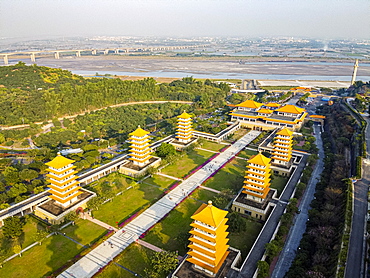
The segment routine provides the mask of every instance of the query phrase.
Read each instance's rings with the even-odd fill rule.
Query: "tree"
[[[244,218],[238,213],[234,211],[235,212],[230,212],[228,216],[228,220],[229,230],[232,232],[237,232],[237,233],[245,230],[246,226],[246,223]]]
[[[76,212],[74,211],[73,211],[69,213],[65,216],[65,220],[70,221],[74,221],[78,219],[78,216]]]
[[[19,254],[20,258],[21,257],[21,253],[22,249],[20,245],[18,244],[17,244],[13,246],[13,251],[15,254]]]
[[[5,237],[9,237],[14,239],[20,237],[23,231],[23,223],[19,217],[13,216],[14,217],[9,217],[5,219],[4,218],[3,234]]]
[[[9,166],[10,167],[6,167],[3,173],[5,180],[7,184],[12,185],[18,182],[19,182],[20,178],[19,177],[19,173],[17,169],[13,167]]]
[[[282,249],[282,248],[277,240],[272,240],[272,241],[266,244],[265,246],[267,255],[270,259],[271,261]]]
[[[168,143],[163,143],[157,148],[156,153],[159,157],[160,157],[164,158],[168,156],[176,154],[176,150],[174,146]]]
[[[34,236],[34,239],[37,243],[38,241],[40,246],[41,245],[43,240],[45,239],[48,234],[48,232],[44,230],[38,230]]]
[[[268,277],[269,273],[269,268],[270,268],[269,264],[265,261],[258,261],[257,266],[258,270],[258,274],[257,278],[264,278]]]
[[[161,252],[157,252],[149,259],[150,261],[151,268],[149,269],[145,269],[145,272],[148,276],[153,278],[163,276],[161,275],[166,275],[170,272],[176,269],[176,268],[178,264],[178,258],[177,260],[178,255],[177,252],[172,252],[165,251]]]
[[[37,171],[30,169],[26,169],[22,170],[19,174],[20,179],[23,180],[27,181],[28,183],[32,180],[38,177],[39,175]]]

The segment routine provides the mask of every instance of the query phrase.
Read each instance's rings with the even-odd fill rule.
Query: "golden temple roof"
[[[281,105],[277,103],[273,102],[270,102],[266,104],[263,106],[270,107],[276,107],[274,108],[279,107],[281,106]]]
[[[140,127],[140,124],[137,129],[133,132],[128,135],[139,137],[142,137],[150,133],[151,132],[146,131]]]
[[[287,128],[284,128],[282,129],[275,134],[279,135],[288,136],[292,136],[293,134],[293,132]]]
[[[47,166],[52,167],[56,169],[59,169],[64,167],[75,162],[76,161],[66,158],[59,153],[58,153],[57,157],[56,157],[52,160],[49,162],[45,163]]]
[[[262,108],[258,110],[258,113],[270,114],[274,112],[273,111],[269,109],[263,108]]]
[[[271,159],[266,157],[260,153],[259,153],[248,160],[248,163],[251,163],[262,166],[268,166],[270,163]]]
[[[300,114],[305,111],[305,109],[297,107],[297,106],[289,104],[286,105],[277,109],[276,110],[276,111],[285,113]]]
[[[251,100],[247,100],[235,106],[239,107],[252,108],[254,108],[255,109],[260,107],[264,104],[256,102]]]
[[[222,210],[214,206],[213,206],[211,201],[209,201],[208,204],[202,204],[198,209],[193,215],[191,218],[193,219],[209,225],[213,227],[217,227],[225,218],[228,212],[224,210]]]
[[[187,113],[184,111],[181,115],[177,116],[178,118],[187,119],[191,118],[191,115]]]

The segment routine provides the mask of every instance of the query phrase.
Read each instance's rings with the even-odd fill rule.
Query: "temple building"
[[[248,128],[260,130],[271,130],[277,128],[283,128],[285,127],[293,131],[300,130],[307,115],[305,109],[289,104],[281,105],[277,103],[270,103],[264,104],[249,100],[246,101],[234,106],[236,108],[230,113],[231,117],[231,121],[239,121],[240,124]]]
[[[246,197],[253,200],[258,202],[262,202],[266,197],[270,190],[270,184],[271,178],[270,180],[271,172],[270,167],[271,159],[266,157],[260,153],[248,160],[247,171],[246,169],[244,184],[242,192],[246,194]]]
[[[193,215],[191,218],[194,220],[191,225],[193,227],[190,232],[191,236],[189,239],[190,241],[187,261],[193,264],[195,269],[197,269],[210,275],[215,275],[219,270],[229,253],[228,249],[229,247],[228,243],[229,239],[227,238],[228,234],[227,230],[228,226],[226,224],[227,220],[226,216],[228,212],[217,208],[213,206],[211,200],[207,204],[202,204],[199,208]]]
[[[50,189],[49,192],[51,193],[50,198],[56,201],[56,203],[64,207],[67,207],[77,201],[77,196],[83,193],[78,189],[82,188],[78,185],[75,174],[78,172],[73,169],[77,167],[72,164],[76,161],[65,158],[58,153],[57,157],[56,157],[51,161],[45,164],[50,167],[48,168],[47,181],[51,184],[49,185]]]
[[[142,167],[148,164],[152,156],[151,155],[153,151],[150,147],[150,145],[149,132],[144,130],[139,126],[138,127],[134,132],[133,132],[129,134],[130,136],[129,142],[131,143],[130,148],[130,158],[128,159],[132,160],[135,165]]]
[[[46,174],[50,194],[48,199],[37,205],[35,211],[34,210],[35,215],[53,224],[59,224],[63,222],[65,217],[68,213],[73,212],[77,214],[83,212],[86,207],[87,202],[97,195],[95,193],[80,187],[75,175],[77,172],[73,164],[75,161],[64,157],[59,153],[53,160],[45,164],[48,166],[48,174]]]
[[[176,138],[179,142],[187,144],[188,143],[191,141],[193,131],[192,128],[192,122],[191,115],[190,115],[184,111],[182,114],[177,117],[178,118],[177,127],[177,131]]]
[[[286,128],[283,128],[283,129],[277,132],[276,133],[273,143],[273,150],[272,163],[276,164],[280,166],[289,167],[290,165],[292,156],[293,132]]]

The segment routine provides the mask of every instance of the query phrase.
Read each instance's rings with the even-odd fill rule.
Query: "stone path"
[[[214,153],[218,153],[220,152],[209,150],[210,149],[198,148],[197,149],[209,152]]]
[[[94,218],[87,214],[84,214],[83,219],[89,220],[90,221],[106,229],[111,230],[118,231],[118,229],[106,223]]]
[[[200,186],[198,187],[209,191],[214,192],[219,194],[221,191],[211,188],[203,186]]]
[[[164,174],[160,172],[157,172],[156,174],[161,176],[169,178],[174,180],[183,181],[181,180],[183,179],[179,178],[172,176]]]
[[[164,250],[160,248],[145,241],[139,239],[135,241],[142,246],[143,246],[156,252],[163,252]],[[182,256],[178,256],[177,258],[180,262],[183,258]]]
[[[176,206],[205,181],[231,159],[247,145],[257,137],[261,133],[258,131],[251,131],[237,141],[223,152],[213,159],[167,194],[133,220],[127,224],[120,230],[116,232],[106,241],[98,246],[58,276],[58,278],[77,278],[91,277],[97,272],[111,261],[120,253],[132,243],[139,239],[139,237],[169,214]]]

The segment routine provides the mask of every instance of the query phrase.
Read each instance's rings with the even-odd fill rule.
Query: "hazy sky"
[[[365,0],[0,0],[0,37],[71,36],[88,36],[95,35],[118,36],[122,35],[143,36],[243,36],[247,37],[266,36],[293,36],[323,38],[361,38],[370,39],[370,0]]]

